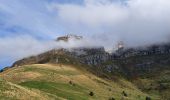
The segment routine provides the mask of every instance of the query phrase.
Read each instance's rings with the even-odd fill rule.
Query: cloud
[[[0,60],[1,64],[4,64],[6,62],[10,62],[10,63],[6,65],[10,65],[13,62],[17,60],[22,59],[24,57],[25,57],[36,54],[43,52],[47,50],[49,50],[55,46],[53,42],[50,41],[46,42],[40,41],[30,36],[26,35],[21,35],[23,36],[7,37],[0,38],[0,48],[1,46],[0,53]]]
[[[170,2],[167,0],[76,0],[76,2],[68,0],[64,0],[64,2],[61,0],[1,0],[0,7],[0,64],[3,64],[9,61],[12,62],[27,56],[33,55],[49,50],[53,48],[64,47],[68,48],[73,47],[88,46],[104,46],[108,49],[112,49],[118,41],[124,41],[126,46],[140,46],[152,44],[156,43],[169,42],[170,32]],[[74,33],[86,37],[86,40],[78,41],[72,40],[68,43],[62,43],[64,42],[57,43],[51,39],[55,39],[56,37],[68,33]]]
[[[65,0],[64,3],[59,0],[58,2],[55,0],[48,0],[44,1],[40,0],[33,0],[29,1],[25,0],[1,0],[0,9],[0,15],[2,16],[0,19],[1,26],[3,26],[3,30],[0,34],[7,34],[28,33],[29,35],[46,38],[50,38],[51,39],[63,34],[64,33],[74,33],[82,35],[86,37],[91,38],[92,42],[97,42],[109,47],[108,44],[110,44],[110,49],[118,41],[122,40],[126,42],[126,44],[130,46],[134,46],[150,44],[161,42],[167,42],[170,32],[169,26],[170,24],[170,2],[167,0],[79,0],[81,1],[76,0],[76,3],[69,1]],[[12,32],[6,32],[7,30],[10,31],[12,30]]]
[[[32,56],[37,55],[44,52],[54,49],[64,48],[68,48],[85,47],[92,47],[97,46],[96,44],[92,44],[87,38],[87,40],[85,39],[79,40],[71,39],[67,42],[62,41],[58,42],[54,40],[47,40],[49,41],[40,40],[29,35],[17,35],[19,36],[14,36],[8,37],[10,36],[6,37],[0,38],[0,48],[1,46],[0,53],[0,64],[5,65],[11,65],[14,61],[22,59],[22,58]],[[7,63],[9,64],[4,64]],[[3,65],[2,67],[4,67]]]
[[[60,19],[61,25],[70,31],[75,32],[84,32],[84,35],[87,35],[93,38],[98,39],[99,42],[103,40],[104,37],[107,40],[103,41],[103,45],[108,44],[110,44],[110,46],[114,46],[115,41],[119,40],[117,41],[123,40],[129,46],[137,46],[158,43],[163,42],[167,42],[170,35],[170,30],[168,27],[170,24],[170,2],[167,0],[127,0],[123,1],[115,2],[112,0],[84,0],[84,2],[82,5],[72,4],[59,4],[53,3],[50,5],[51,9],[52,9],[58,13],[58,17],[56,18]]]
[[[110,4],[105,5],[98,3],[100,4],[95,4],[87,2],[88,3],[84,6],[86,7],[79,5],[72,5],[68,4],[62,5],[56,5],[56,6],[58,9],[58,17],[62,18],[60,19],[68,23],[77,23],[77,24],[81,23],[89,26],[90,27],[95,27],[104,24],[108,24],[115,23],[121,21],[125,19],[127,15],[127,13],[126,9],[119,5],[115,4],[109,5]],[[111,13],[112,12],[114,13]]]

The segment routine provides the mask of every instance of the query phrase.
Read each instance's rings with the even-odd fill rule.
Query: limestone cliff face
[[[12,67],[24,65],[35,64],[43,63],[47,63],[53,60],[55,60],[55,58],[57,55],[61,55],[66,53],[66,50],[64,49],[55,49],[51,50],[47,52],[34,56],[33,56],[26,58],[20,60],[15,62],[12,66]]]
[[[29,57],[15,62],[12,67],[30,64],[49,63],[66,63],[73,64],[79,62],[77,63],[83,64],[88,66],[92,66],[97,69],[99,69],[107,73],[116,73],[118,72],[127,76],[136,76],[143,75],[147,73],[153,73],[158,71],[162,68],[163,69],[167,69],[167,67],[162,67],[162,65],[167,66],[170,64],[170,48],[167,46],[161,46],[161,48],[155,47],[150,47],[147,49],[129,49],[121,50],[121,52],[116,52],[112,54],[107,53],[104,48],[105,47],[84,48],[61,49],[54,49],[36,56]]]
[[[84,63],[90,65],[97,65],[102,63],[105,62],[110,59],[110,55],[105,51],[104,47],[100,47],[96,48],[81,48],[73,49],[72,53],[74,53],[76,58],[77,56],[83,64]]]
[[[69,57],[70,57],[75,59],[81,63],[87,64],[90,65],[96,65],[106,61],[109,60],[110,56],[109,54],[105,52],[104,47],[99,47],[97,48],[76,48],[69,50],[71,49],[54,49],[50,51],[40,54],[36,56],[33,56],[26,58],[23,59],[15,62],[13,65],[13,67],[15,66],[19,66],[29,64],[46,63],[50,63],[48,62],[55,63],[59,63],[61,59],[60,60],[61,56],[65,57],[66,60],[68,56]]]
[[[170,44],[163,44],[161,45],[154,45],[146,47],[133,48],[123,49],[118,50],[112,55],[115,55],[116,57],[116,55],[120,57],[125,58],[135,56],[143,56],[154,55],[165,54],[169,54],[170,52]]]

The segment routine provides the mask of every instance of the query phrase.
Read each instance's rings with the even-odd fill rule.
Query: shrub
[[[146,99],[147,100],[151,100],[151,98],[147,96]]]
[[[123,96],[127,97],[128,96],[126,92],[124,91],[122,92]]]
[[[112,97],[110,98],[108,99],[110,100],[114,100],[116,99]]]
[[[92,92],[89,93],[90,96],[94,96],[94,93]]]
[[[72,81],[68,81],[70,82],[68,83],[72,85],[73,84]]]
[[[69,84],[73,86],[76,86],[76,84],[71,81],[69,81]]]

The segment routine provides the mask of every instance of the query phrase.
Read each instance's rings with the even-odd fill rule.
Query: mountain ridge
[[[164,100],[169,100],[170,96],[167,94],[170,94],[170,66],[169,68],[170,61],[169,57],[170,57],[170,44],[164,44],[162,45],[154,45],[143,49],[139,48],[126,48],[122,47],[118,49],[114,53],[109,53],[105,51],[104,47],[88,47],[90,48],[84,47],[79,48],[63,49],[65,48],[59,49],[54,49],[38,55],[25,58],[14,63],[11,68],[7,68],[2,71],[2,75],[11,70],[14,71],[14,69],[18,70],[21,69],[25,69],[18,73],[30,75],[30,70],[33,77],[34,76],[41,77],[40,74],[47,74],[46,77],[50,78],[47,73],[49,73],[61,75],[69,73],[74,76],[71,70],[64,72],[55,72],[59,67],[59,69],[66,68],[62,66],[74,66],[73,69],[79,70],[78,72],[85,76],[89,74],[90,76],[92,75],[106,81],[112,86],[111,83],[120,85],[124,84],[123,86],[128,87],[128,86],[121,82],[123,79],[125,83],[131,84],[131,87],[133,87],[145,95],[144,97],[129,97],[132,99],[128,99],[126,91],[124,91],[122,87],[121,91],[125,98],[125,100],[137,100],[133,98],[137,98],[143,100],[146,96],[146,100],[151,100],[152,97],[155,100],[161,100],[160,97]],[[52,85],[57,86],[59,85],[54,85],[56,81],[53,84],[53,80],[49,80],[50,83],[44,80],[36,81],[32,77],[27,77],[23,75],[26,79],[26,83],[22,83],[22,78],[16,79],[19,81],[19,85],[25,85],[31,88],[37,88],[42,92],[43,87],[39,88],[37,86],[37,84],[41,86],[40,83],[45,83],[48,87],[48,83]],[[4,79],[15,83],[16,80],[10,79],[10,81],[8,77],[1,77]],[[115,95],[117,99],[123,97],[119,95]],[[46,72],[42,67],[47,65]],[[99,81],[95,84],[104,83],[107,87],[107,84]],[[71,80],[70,76],[64,76]],[[51,71],[51,66],[55,66]],[[8,72],[15,75],[17,73]],[[30,85],[30,83],[35,84],[35,86]],[[60,40],[60,41],[68,42],[64,40]],[[72,84],[72,80],[68,83]],[[91,95],[94,93],[89,91]],[[128,91],[132,91],[129,88]],[[65,98],[63,94],[61,96]],[[32,78],[34,81],[31,82]],[[54,94],[59,95],[60,93]],[[35,71],[37,73],[34,73],[34,69]],[[49,92],[48,90],[44,92]],[[68,94],[71,96],[72,94]],[[112,99],[113,100],[116,98]]]

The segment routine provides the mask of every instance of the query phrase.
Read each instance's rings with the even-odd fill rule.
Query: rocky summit
[[[73,34],[67,34],[69,35],[62,36],[57,38],[56,41],[62,41],[67,42],[72,39],[76,40],[80,40],[84,38],[82,36],[78,36]]]

